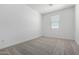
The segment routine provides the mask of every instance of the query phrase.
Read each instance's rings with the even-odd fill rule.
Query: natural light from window
[[[59,15],[54,15],[56,16],[51,16],[51,28],[54,29],[58,29],[59,27],[59,19],[60,21]]]

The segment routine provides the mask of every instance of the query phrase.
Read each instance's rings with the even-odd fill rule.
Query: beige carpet
[[[54,38],[40,37],[41,38],[34,39],[20,44],[10,47],[9,47],[5,49],[0,50],[0,54],[3,55],[78,55],[79,53],[79,47],[74,40],[60,39]]]

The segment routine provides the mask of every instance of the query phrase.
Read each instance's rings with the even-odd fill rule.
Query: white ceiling
[[[70,7],[75,6],[72,4],[54,4],[51,6],[48,4],[28,4],[28,6],[32,8],[33,9],[34,9],[39,12],[43,14],[46,13],[58,10]]]

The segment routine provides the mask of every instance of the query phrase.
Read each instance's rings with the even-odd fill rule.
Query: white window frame
[[[53,15],[55,16],[51,16],[51,28],[54,29],[59,29],[60,17],[59,15]],[[57,24],[56,25],[56,23],[57,23]]]

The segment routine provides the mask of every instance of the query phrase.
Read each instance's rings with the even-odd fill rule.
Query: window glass
[[[51,28],[54,29],[58,29],[59,27],[59,15],[55,15],[57,16],[52,16],[51,19]]]

